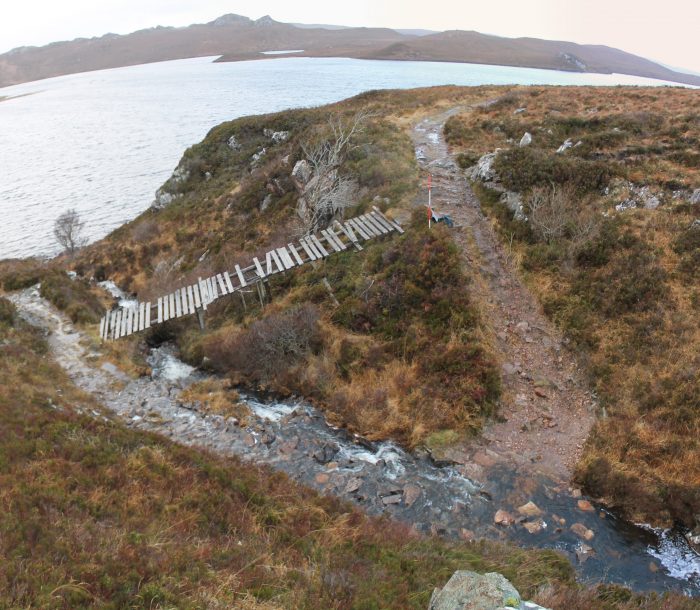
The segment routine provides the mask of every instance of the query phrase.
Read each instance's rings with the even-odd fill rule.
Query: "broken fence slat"
[[[237,263],[235,266],[235,270],[239,280],[241,288],[242,288],[248,285],[245,279],[242,271],[239,265]]]
[[[260,262],[257,257],[254,257],[253,260],[257,274],[262,280],[266,275]]]
[[[295,260],[299,266],[303,265],[304,263],[295,246],[291,243],[290,242],[287,246],[288,249],[292,254]]]
[[[229,293],[233,293],[234,292],[234,288],[229,274],[227,270],[224,273],[224,277],[227,287]]]
[[[351,228],[348,227],[337,221],[336,220],[335,226],[336,224],[339,229],[348,239],[356,248],[362,249],[359,245],[358,241]]]
[[[151,303],[147,301],[145,309],[145,320],[144,329],[147,329],[151,327]]]
[[[341,250],[330,235],[326,229],[321,229],[321,234],[331,249],[339,253]]]
[[[335,241],[341,249],[341,250],[345,250],[348,248],[342,240],[340,235],[336,232],[332,226],[327,228],[327,230],[329,234]]]

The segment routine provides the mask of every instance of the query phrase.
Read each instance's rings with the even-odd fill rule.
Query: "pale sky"
[[[345,2],[335,0],[3,0],[0,10],[0,53],[21,45],[39,45],[80,36],[90,37],[112,32],[123,34],[139,29],[160,25],[181,26],[209,21],[225,13],[235,13],[254,18],[269,14],[278,21],[400,28],[451,29],[473,30],[510,37],[525,36],[613,46],[656,61],[700,72],[700,0],[353,0]]]

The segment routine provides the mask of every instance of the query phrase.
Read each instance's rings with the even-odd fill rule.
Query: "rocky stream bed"
[[[584,581],[624,583],[636,590],[680,590],[692,595],[700,595],[700,556],[689,547],[681,531],[660,531],[624,522],[560,482],[534,470],[520,470],[496,452],[481,448],[469,463],[439,463],[424,451],[410,454],[390,442],[372,443],[330,426],[319,411],[301,399],[281,400],[240,391],[240,397],[250,410],[245,427],[232,418],[201,412],[196,404],[187,404],[180,395],[186,387],[206,376],[177,359],[173,346],[163,345],[148,352],[152,375],[132,379],[110,363],[99,364],[99,353],[90,351],[90,343],[64,316],[43,299],[35,287],[10,296],[25,320],[46,330],[52,353],[78,386],[94,395],[105,407],[131,427],[156,432],[181,443],[202,447],[226,455],[238,455],[255,463],[268,465],[321,492],[347,499],[371,514],[385,514],[411,524],[417,531],[468,540],[483,537],[508,541],[525,546],[559,549],[571,559]]]

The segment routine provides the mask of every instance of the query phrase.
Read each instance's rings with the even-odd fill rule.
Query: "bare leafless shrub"
[[[247,329],[216,345],[210,345],[208,351],[215,365],[226,370],[232,370],[252,380],[265,381],[272,379],[276,374],[281,374],[305,356],[319,349],[322,341],[318,325],[319,313],[316,306],[306,304],[283,313],[269,315],[255,322]]]
[[[83,237],[82,234],[84,227],[84,222],[81,221],[78,212],[74,209],[69,209],[58,217],[54,224],[54,234],[58,242],[68,254],[72,255],[80,248],[87,243],[87,238]]]
[[[135,243],[146,243],[151,241],[160,235],[160,229],[158,223],[154,220],[150,219],[146,219],[136,225],[132,230],[132,237]]]
[[[326,226],[335,218],[342,216],[343,211],[356,203],[358,187],[355,179],[340,174],[339,170],[347,158],[348,154],[355,147],[354,140],[363,130],[370,115],[362,110],[347,121],[340,116],[329,119],[327,135],[314,143],[306,143],[302,145],[302,150],[313,171],[312,177],[306,186],[303,195],[306,205],[304,212],[304,223],[306,232],[314,232]]]
[[[537,187],[532,190],[527,200],[527,206],[530,225],[534,234],[538,240],[547,243],[554,243],[566,238],[576,243],[586,239],[593,235],[600,223],[600,219],[592,207],[590,200],[581,197],[571,188],[554,185],[550,187]]]

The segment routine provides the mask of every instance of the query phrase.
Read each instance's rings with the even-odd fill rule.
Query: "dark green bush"
[[[13,326],[16,314],[16,309],[14,305],[8,300],[0,296],[0,325]]]

